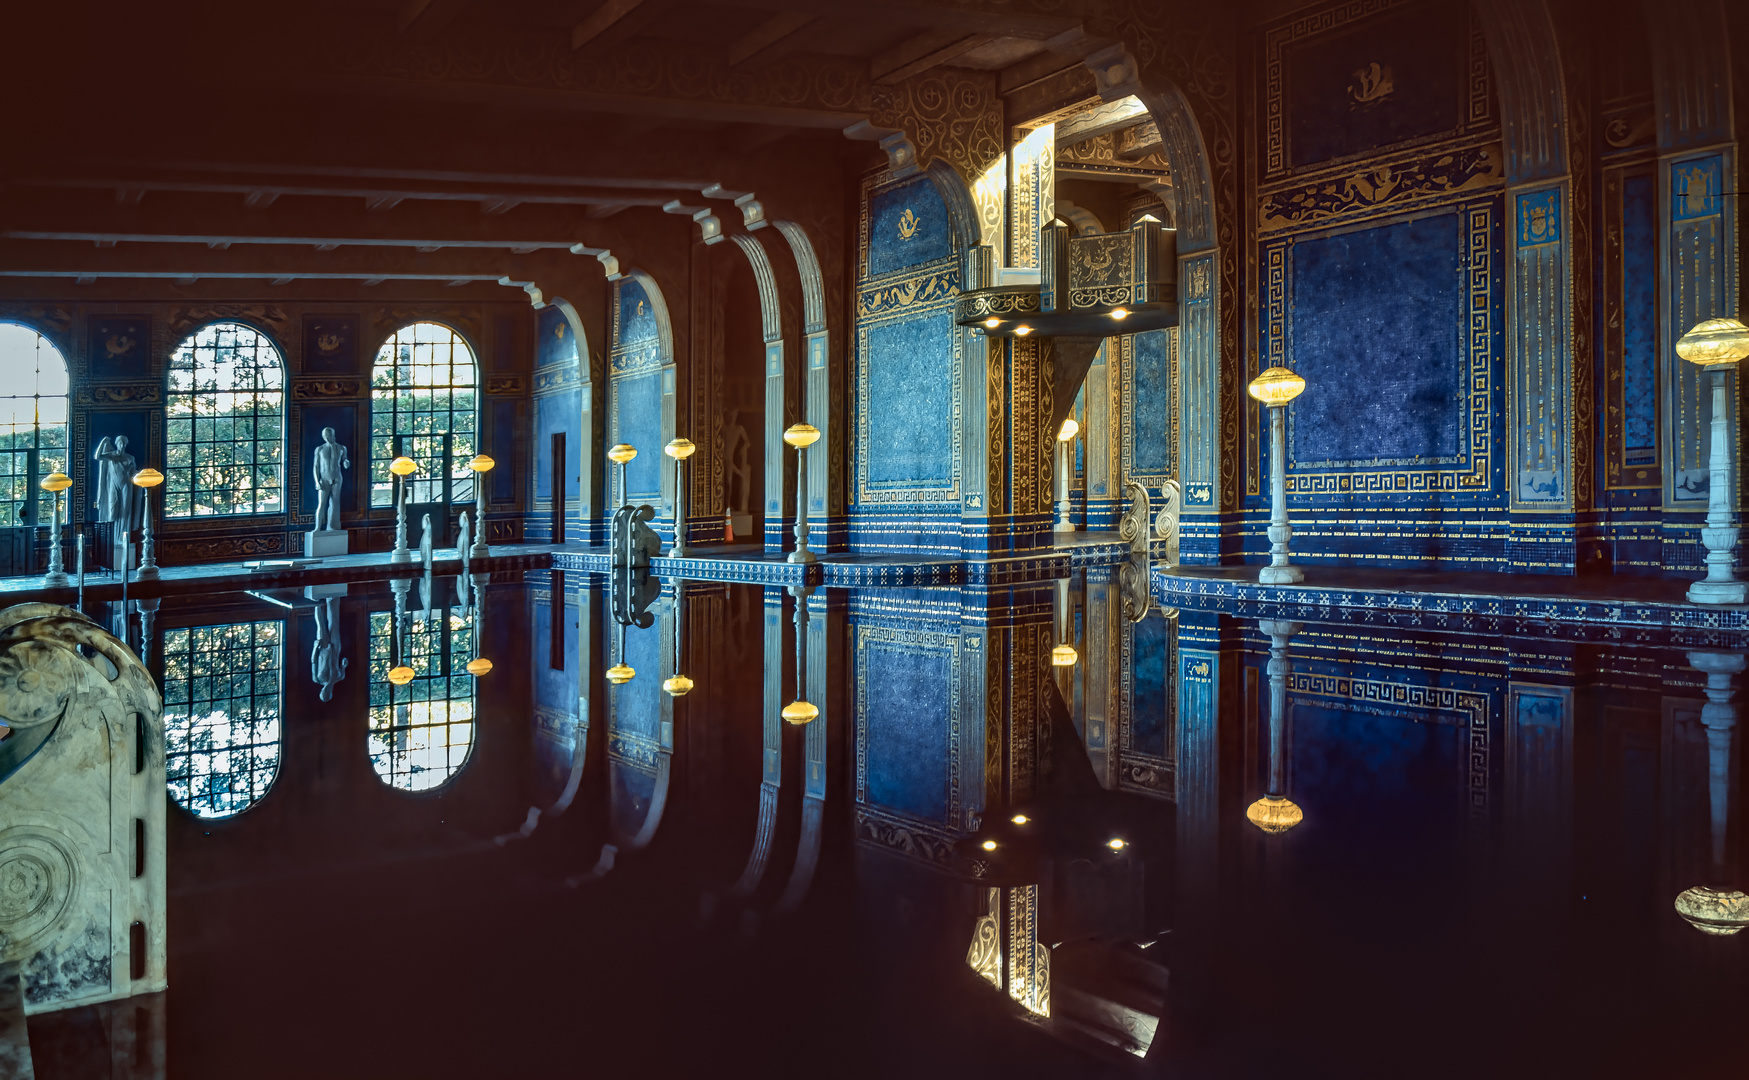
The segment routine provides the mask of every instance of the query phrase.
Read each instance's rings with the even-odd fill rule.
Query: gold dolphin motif
[[[1351,108],[1374,105],[1389,96],[1394,91],[1393,68],[1375,61],[1352,73],[1355,81],[1347,87],[1351,98]]]
[[[911,208],[906,208],[898,221],[898,231],[902,240],[910,240],[920,231],[921,223]]]

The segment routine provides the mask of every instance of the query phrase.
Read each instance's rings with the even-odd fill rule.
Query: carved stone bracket
[[[78,403],[94,405],[148,403],[156,403],[161,400],[162,390],[158,384],[109,385],[87,385],[78,389],[74,398]]]
[[[359,396],[362,386],[361,379],[298,379],[293,382],[292,388],[294,400],[306,400],[326,398],[342,398]]]
[[[488,376],[485,383],[485,393],[489,395],[512,395],[524,393],[525,383],[521,376]]]

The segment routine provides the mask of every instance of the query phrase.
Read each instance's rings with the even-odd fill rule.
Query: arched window
[[[67,472],[68,369],[64,356],[47,338],[32,328],[16,323],[0,323],[0,527],[34,525],[48,519],[51,509],[37,511],[38,483],[52,472]]]
[[[224,818],[246,810],[265,795],[277,773],[281,755],[281,704],[284,624],[279,620],[166,630],[163,635],[164,665],[163,689],[167,786],[173,801],[199,818]]]
[[[264,335],[241,323],[215,323],[204,327],[183,341],[170,360],[168,376],[164,513],[171,517],[183,517],[269,513],[282,511],[284,374],[280,353]]]
[[[368,751],[373,770],[388,785],[405,791],[427,791],[445,784],[466,764],[474,739],[475,699],[474,679],[465,668],[474,655],[474,612],[457,605],[404,614],[397,648],[394,613],[379,612],[371,614],[371,664]],[[387,681],[388,672],[399,664],[413,668],[414,677],[399,687]]]
[[[370,468],[373,507],[395,505],[389,464],[397,455],[411,457],[418,469],[409,479],[408,501],[416,503],[441,502],[448,477],[450,502],[474,501],[473,475],[466,465],[476,455],[476,361],[470,348],[458,333],[438,323],[420,322],[401,328],[383,344],[376,358],[372,380],[372,434]]]

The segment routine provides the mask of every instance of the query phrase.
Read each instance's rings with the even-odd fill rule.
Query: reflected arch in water
[[[423,792],[441,788],[454,778],[469,762],[475,738],[475,680],[465,669],[474,654],[474,611],[460,606],[405,613],[399,598],[396,612],[373,612],[370,617],[370,700],[367,750],[373,770],[384,783],[402,791]],[[388,683],[387,674],[398,662],[412,668],[414,678],[400,687]],[[397,619],[402,623],[398,655],[394,630]]]
[[[176,804],[201,819],[223,819],[245,811],[264,798],[277,776],[282,752],[281,721],[284,623],[278,620],[168,629],[163,634],[164,675],[162,680],[167,790]]]

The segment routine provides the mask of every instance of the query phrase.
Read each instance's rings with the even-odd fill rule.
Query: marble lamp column
[[[675,504],[674,537],[669,554],[671,558],[689,557],[692,553],[685,543],[686,513],[685,474],[685,462],[696,450],[695,444],[684,438],[675,438],[664,449],[664,453],[675,461]]]
[[[1285,494],[1285,407],[1305,390],[1305,380],[1286,367],[1272,367],[1262,372],[1247,387],[1249,395],[1269,407],[1271,439],[1270,471],[1271,491],[1271,516],[1267,534],[1270,542],[1270,563],[1260,571],[1259,582],[1265,584],[1285,584],[1304,581],[1303,571],[1289,563],[1288,544],[1292,534],[1287,517]]]
[[[416,463],[409,457],[401,456],[394,459],[389,466],[389,470],[396,478],[396,539],[390,562],[395,563],[408,563],[412,561],[412,556],[406,541],[406,488],[408,476],[416,470]]]
[[[806,449],[820,438],[821,432],[809,423],[798,423],[785,430],[783,437],[785,442],[796,449],[798,458],[796,513],[794,531],[797,545],[787,558],[790,563],[806,564],[817,562],[816,556],[806,547],[809,528],[807,518]]]
[[[627,464],[637,456],[638,452],[634,446],[622,443],[614,446],[608,450],[607,455],[609,459],[620,466],[619,485],[619,506],[627,505],[628,499],[626,472]]]
[[[61,545],[62,493],[71,483],[71,479],[64,473],[56,471],[41,481],[40,488],[51,493],[54,499],[53,524],[50,539],[49,567],[43,581],[44,588],[65,587],[71,583],[64,569]]]
[[[1076,420],[1071,417],[1065,419],[1057,436],[1058,453],[1057,478],[1057,519],[1053,527],[1053,533],[1072,533],[1078,531],[1071,518],[1071,467],[1072,455],[1070,449],[1080,429]]]
[[[471,558],[487,558],[490,554],[483,511],[484,504],[483,487],[485,474],[495,466],[495,460],[482,452],[469,461],[468,467],[474,474],[474,492],[477,517],[477,532],[469,551],[457,551],[464,563]]]
[[[1687,595],[1689,602],[1713,604],[1743,604],[1749,601],[1749,583],[1739,579],[1734,570],[1735,551],[1740,531],[1734,520],[1735,495],[1731,488],[1732,465],[1728,426],[1728,370],[1749,355],[1749,327],[1734,318],[1707,319],[1693,327],[1675,345],[1679,357],[1703,367],[1712,381],[1708,514],[1701,538],[1706,549],[1707,577],[1690,585]]]
[[[143,529],[140,564],[135,575],[138,580],[154,580],[160,578],[160,570],[155,561],[152,522],[152,513],[150,509],[150,490],[163,483],[164,477],[158,470],[148,467],[133,474],[132,483],[141,489],[143,497],[142,512]]]
[[[808,679],[807,638],[809,617],[807,599],[814,591],[813,586],[791,586],[789,591],[795,599],[796,667],[797,697],[779,712],[784,721],[794,726],[803,726],[817,718],[820,710],[806,698]]]

